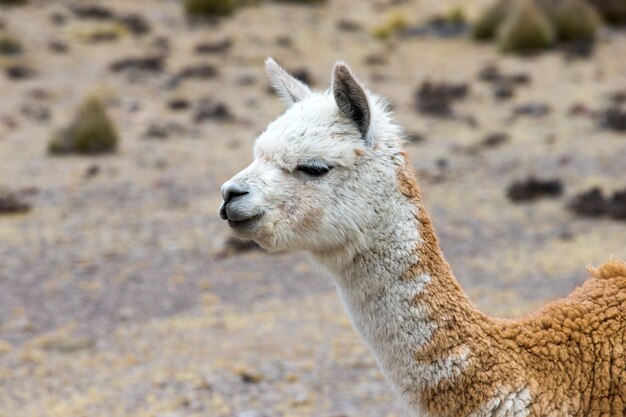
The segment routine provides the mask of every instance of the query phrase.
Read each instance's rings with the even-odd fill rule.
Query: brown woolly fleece
[[[397,172],[399,191],[417,206],[417,223],[422,240],[417,249],[420,261],[406,271],[403,279],[409,280],[421,273],[427,273],[432,279],[426,290],[415,296],[414,304],[427,307],[434,315],[437,326],[431,341],[413,353],[417,363],[432,364],[453,356],[462,349],[469,351],[467,365],[457,377],[442,380],[433,386],[421,387],[418,396],[421,407],[430,416],[469,416],[614,417],[626,415],[626,262],[611,260],[596,268],[588,268],[591,275],[584,284],[566,298],[552,303],[532,314],[517,320],[501,320],[488,317],[474,308],[458,284],[441,252],[433,226],[425,210],[408,156],[403,154],[404,166],[399,166]],[[519,401],[524,405],[517,413],[507,410],[507,402]]]

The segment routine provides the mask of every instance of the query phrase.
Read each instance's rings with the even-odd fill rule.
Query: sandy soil
[[[601,262],[612,255],[626,259],[626,222],[578,218],[565,209],[573,195],[598,184],[608,191],[626,187],[626,136],[600,129],[594,117],[569,114],[574,103],[591,110],[603,108],[610,93],[625,87],[626,73],[626,34],[605,32],[592,59],[568,60],[559,51],[531,58],[502,57],[489,45],[477,45],[464,38],[413,37],[380,43],[369,34],[392,10],[401,9],[416,25],[456,4],[452,1],[407,1],[395,6],[382,1],[333,0],[321,8],[271,4],[244,9],[217,25],[188,25],[176,1],[111,1],[105,4],[117,13],[139,12],[151,25],[152,32],[139,38],[123,31],[115,41],[90,43],[83,39],[95,28],[113,24],[75,18],[67,7],[72,1],[40,1],[28,6],[0,11],[8,30],[24,43],[25,54],[0,60],[0,187],[20,193],[33,207],[27,214],[0,217],[0,417],[77,416],[268,416],[403,416],[361,340],[352,329],[328,279],[313,269],[304,254],[267,255],[257,250],[225,257],[222,251],[229,232],[217,215],[220,185],[249,162],[254,138],[283,109],[280,101],[267,91],[262,64],[271,55],[290,69],[307,68],[317,89],[326,88],[334,60],[346,60],[375,92],[391,98],[399,123],[426,140],[407,144],[446,254],[462,285],[481,309],[500,316],[515,317],[572,290],[586,278],[584,266]],[[77,104],[94,91],[107,98],[108,109],[123,136],[119,152],[105,157],[49,157],[45,149],[51,133],[70,119]],[[414,111],[414,91],[425,80],[469,83],[469,97],[454,104],[455,118],[435,118]],[[562,197],[515,205],[505,197],[508,184],[531,176],[560,179],[566,189]],[[504,73],[527,73],[530,85],[520,86],[511,100],[495,101],[489,86],[476,76],[488,63],[496,63]],[[118,59],[157,53],[161,37],[169,43],[165,70],[154,73],[112,73],[108,66]],[[193,122],[194,105],[205,96],[228,105],[234,120]],[[172,76],[186,66],[201,63],[214,65],[219,76],[171,85]],[[512,117],[514,107],[528,103],[547,103],[551,111],[543,117]],[[234,46],[224,53],[196,55],[195,44],[230,38]],[[17,62],[30,66],[38,72],[31,80],[14,81],[4,75],[4,68]],[[176,121],[179,129],[165,140],[144,138],[150,125]],[[507,132],[509,141],[494,149],[477,145],[492,132]],[[191,110],[171,111],[166,102],[183,97],[192,103]],[[336,27],[341,18],[359,22],[362,29],[345,33]],[[65,42],[69,49],[64,55],[50,51],[50,40]],[[47,108],[51,118],[42,121],[24,108]],[[61,27],[50,20],[51,13],[60,13],[68,19]],[[472,17],[485,2],[477,2],[467,12]],[[372,54],[385,62],[372,65]],[[97,165],[96,176],[85,174]]]

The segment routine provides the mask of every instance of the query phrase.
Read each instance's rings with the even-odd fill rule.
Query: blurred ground
[[[567,293],[587,277],[583,267],[606,260],[610,254],[626,259],[626,222],[576,217],[565,209],[572,196],[596,184],[609,191],[626,187],[626,136],[600,129],[592,111],[602,108],[610,94],[624,89],[626,78],[626,33],[606,32],[591,59],[570,59],[557,51],[530,58],[502,57],[489,45],[477,45],[464,38],[411,37],[382,43],[369,35],[391,10],[402,9],[411,23],[418,24],[462,1],[407,1],[395,6],[383,1],[332,0],[322,8],[275,4],[246,8],[217,25],[187,25],[177,1],[103,1],[115,13],[140,13],[153,29],[139,38],[122,29],[115,40],[85,42],[94,27],[108,27],[112,22],[78,19],[68,9],[71,1],[41,1],[25,7],[0,10],[5,25],[26,47],[22,57],[0,57],[0,187],[19,193],[33,206],[29,213],[0,217],[0,417],[76,416],[273,416],[365,417],[402,415],[368,352],[351,327],[329,280],[311,268],[304,254],[222,253],[228,230],[218,219],[219,185],[250,162],[253,139],[283,109],[280,101],[267,91],[261,63],[270,55],[292,70],[307,69],[315,88],[326,89],[334,60],[345,60],[375,92],[391,98],[399,123],[424,140],[407,144],[446,255],[463,287],[481,309],[500,316],[514,317]],[[68,121],[83,96],[96,92],[106,97],[110,114],[123,134],[120,152],[106,157],[47,157],[46,143],[54,129]],[[454,104],[454,117],[438,118],[416,112],[413,93],[425,80],[468,83],[468,97]],[[506,199],[506,187],[529,176],[561,179],[565,193],[558,198],[517,205]],[[498,101],[477,74],[488,64],[496,64],[504,74],[525,73],[531,82],[516,89],[513,99]],[[163,70],[113,72],[108,68],[117,59],[165,54]],[[193,121],[202,98],[225,104],[233,117]],[[172,82],[181,69],[202,63],[215,67],[218,75]],[[17,62],[37,71],[30,80],[10,80],[3,70]],[[226,40],[233,44],[219,53],[195,54],[195,45]],[[516,106],[547,105],[547,114],[512,116]],[[509,138],[499,146],[480,145],[485,136],[504,131]],[[191,109],[174,111],[167,105],[174,98],[191,102]],[[167,131],[166,139],[145,138],[151,127]],[[354,24],[348,32],[337,27],[346,18]],[[50,47],[50,41],[67,45],[67,53]],[[465,11],[471,16],[485,3],[477,2]],[[53,15],[64,16],[65,24],[54,23]]]

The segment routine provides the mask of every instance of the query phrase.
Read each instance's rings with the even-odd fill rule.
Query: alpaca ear
[[[312,92],[308,86],[291,75],[281,67],[278,64],[273,58],[270,57],[265,60],[265,71],[272,87],[285,103],[290,107],[297,102],[303,100],[312,95]]]
[[[339,62],[335,64],[334,69],[332,87],[335,100],[341,113],[355,124],[367,144],[371,145],[372,141],[368,134],[370,122],[370,109],[368,97],[364,89],[352,74],[348,66],[345,63]]]

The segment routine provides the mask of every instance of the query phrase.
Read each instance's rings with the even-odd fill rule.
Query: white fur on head
[[[266,68],[270,79],[291,105],[285,113],[270,124],[257,139],[254,149],[254,160],[248,167],[231,179],[228,183],[244,186],[249,193],[236,202],[241,212],[263,216],[252,226],[233,229],[239,237],[254,240],[269,251],[295,249],[306,250],[316,254],[328,254],[343,261],[351,258],[350,253],[355,253],[369,246],[370,231],[381,224],[381,216],[395,217],[394,205],[389,203],[397,194],[396,161],[402,138],[401,129],[393,123],[385,101],[366,90],[358,83],[345,64],[337,64],[333,76],[333,88],[325,92],[315,92],[289,75],[272,60],[267,59]],[[312,164],[328,168],[326,174],[315,177],[307,174],[305,168]]]
[[[276,92],[286,104],[290,107],[297,102],[301,101],[313,95],[313,94],[309,87],[305,84],[291,75],[281,67],[278,64],[273,58],[268,57],[265,62],[265,70],[271,85]]]
[[[332,84],[333,94],[338,107],[343,116],[349,119],[355,124],[362,136],[368,146],[372,145],[371,135],[369,133],[370,128],[371,113],[368,95],[360,84],[353,75],[348,65],[342,62],[337,62],[334,67]]]

